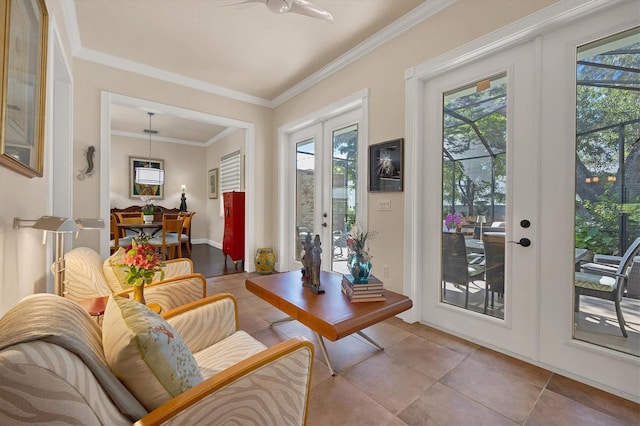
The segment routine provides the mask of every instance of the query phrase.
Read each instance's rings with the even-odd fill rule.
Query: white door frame
[[[291,144],[296,142],[291,138],[294,133],[321,123],[353,110],[359,110],[358,145],[358,182],[367,182],[368,105],[369,89],[364,89],[352,95],[305,116],[297,120],[282,126],[278,129],[278,156],[280,165],[278,179],[279,209],[278,217],[279,226],[278,261],[275,268],[280,271],[287,271],[299,268],[300,264],[293,261],[296,248],[296,241],[295,230],[289,225],[295,222],[295,188],[292,189],[291,182],[295,182],[295,150],[291,150]],[[368,216],[366,183],[357,193],[358,221],[365,227]],[[321,215],[320,211],[315,213]]]

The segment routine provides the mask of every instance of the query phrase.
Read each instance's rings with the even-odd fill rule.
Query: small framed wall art
[[[218,199],[218,169],[216,168],[208,171],[208,179],[207,183],[208,193],[208,199]]]
[[[398,192],[403,191],[403,171],[404,167],[403,160],[403,137],[385,142],[372,145],[369,148],[369,191],[374,192]]]

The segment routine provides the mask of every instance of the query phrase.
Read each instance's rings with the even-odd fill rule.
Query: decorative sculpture
[[[309,287],[315,294],[324,294],[326,291],[320,288],[321,255],[322,252],[320,238],[317,233],[311,245],[311,239],[308,233],[304,243],[305,249],[303,260],[303,285]]]
[[[94,156],[96,150],[94,146],[90,146],[84,151],[87,162],[87,166],[84,170],[79,170],[79,174],[76,176],[78,180],[82,181],[87,176],[91,177],[95,172],[94,167]]]
[[[302,279],[303,283],[310,283],[312,280],[311,272],[312,270],[312,249],[311,236],[308,232],[302,242],[302,248],[301,259],[303,267],[301,271],[302,275]]]

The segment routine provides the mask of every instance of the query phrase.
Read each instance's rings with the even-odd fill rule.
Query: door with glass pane
[[[359,131],[358,114],[348,113],[292,134],[290,147],[295,150],[295,190],[293,195],[295,224],[294,236],[297,248],[294,254],[294,261],[299,263],[305,238],[313,239],[315,235],[319,235],[322,243],[322,266],[324,270],[330,270],[342,273],[346,272],[347,251],[346,240],[349,230],[358,219],[358,155]]]
[[[430,205],[426,210],[439,216],[438,227],[426,231],[434,239],[426,242],[425,271],[438,271],[436,279],[425,280],[422,302],[422,320],[465,335],[525,354],[535,354],[536,290],[535,273],[537,265],[538,187],[535,179],[538,154],[535,137],[535,112],[530,101],[534,96],[533,83],[534,67],[532,43],[512,48],[429,80],[425,84],[425,163],[439,168],[442,179],[439,186],[424,181],[424,200],[440,200],[439,206]]]

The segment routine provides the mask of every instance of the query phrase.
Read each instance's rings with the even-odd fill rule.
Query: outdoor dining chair
[[[503,297],[505,289],[505,237],[500,235],[483,234],[483,240],[485,263],[485,286],[484,313],[487,313],[489,293],[491,293],[491,307],[494,308],[494,297],[497,292],[498,297]]]
[[[616,269],[611,268],[608,270],[603,265],[587,264],[581,266],[581,272],[575,272],[575,297],[574,308],[575,312],[579,312],[580,300],[580,296],[589,296],[612,301],[614,302],[617,318],[622,334],[625,338],[628,337],[625,327],[625,322],[620,304],[623,292],[628,279],[629,270],[634,258],[640,251],[640,238],[637,238],[628,248],[622,257]]]
[[[480,263],[470,263],[467,256],[464,234],[456,233],[443,232],[442,247],[443,299],[446,298],[446,282],[459,286],[465,287],[465,299],[464,308],[468,308],[469,290],[469,283],[483,278],[484,270],[484,266]]]

